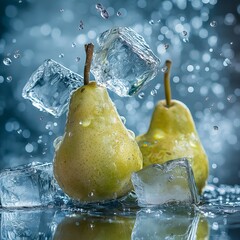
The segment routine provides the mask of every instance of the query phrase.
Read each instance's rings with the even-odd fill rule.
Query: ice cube
[[[1,239],[4,240],[30,239],[52,239],[53,233],[51,229],[51,225],[52,221],[55,211],[51,209],[39,210],[41,209],[30,210],[26,210],[20,209],[22,210],[9,211],[5,211],[1,212]]]
[[[151,240],[166,239],[173,239],[192,240],[197,239],[197,230],[199,223],[200,213],[195,213],[193,209],[181,208],[180,209],[178,205],[176,208],[168,208],[160,210],[160,209],[151,210],[147,209],[143,209],[138,212],[135,223],[132,233],[132,240],[143,239]]]
[[[137,93],[140,89],[157,75],[159,69],[160,61],[153,53],[143,38],[143,37],[138,34],[130,28],[124,27],[116,27],[102,33],[98,39],[98,43],[100,47],[95,53],[93,59],[91,70],[97,82],[113,91],[120,96],[128,96]]]
[[[132,181],[138,200],[139,206],[146,207],[154,206],[173,202],[180,203],[180,202],[197,204],[199,201],[199,196],[198,196],[194,178],[192,170],[187,159],[183,158],[169,161],[163,164],[154,164],[147,167],[139,171],[132,174]]]
[[[79,75],[66,68],[62,65],[58,63],[51,59],[48,59],[32,74],[29,80],[25,86],[23,90],[22,96],[27,99],[31,100],[34,106],[51,114],[57,117],[61,116],[66,110],[69,102],[72,91],[78,88],[83,85],[83,78]]]
[[[0,173],[0,195],[1,203],[3,207],[27,207],[40,206],[47,205],[55,200],[61,193],[60,189],[55,180],[53,176],[53,171],[51,163],[43,163],[45,164],[37,163],[31,163],[31,164],[12,169],[8,169]]]

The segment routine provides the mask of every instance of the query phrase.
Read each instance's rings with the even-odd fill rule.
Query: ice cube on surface
[[[199,213],[195,213],[193,209],[180,208],[178,206],[175,208],[171,208],[169,207],[165,209],[153,209],[155,210],[144,209],[140,210],[137,214],[135,224],[132,233],[132,240],[149,240],[170,239],[193,240],[197,239],[196,234],[197,236],[197,230],[199,222],[200,215]]]
[[[4,207],[28,207],[41,206],[46,205],[54,201],[56,194],[59,194],[59,187],[56,182],[53,176],[53,170],[52,163],[32,163],[20,167],[6,170],[0,173],[0,193],[1,205]]]
[[[95,51],[92,63],[91,70],[97,82],[113,91],[120,96],[130,96],[139,91],[141,87],[145,85],[157,75],[159,69],[160,61],[153,53],[143,38],[133,30],[131,28],[123,27],[116,27],[102,33],[98,39],[99,49]]]
[[[51,59],[48,59],[33,73],[24,88],[22,94],[23,97],[32,101],[33,105],[40,109],[45,111],[57,117],[61,116],[67,109],[72,91],[82,86],[83,84],[83,78],[79,75],[66,68],[62,65],[58,63]]]
[[[188,161],[185,157],[181,159],[178,159],[169,161],[163,164],[154,164],[146,167],[139,171],[132,174],[132,181],[138,200],[139,206],[145,207],[149,207],[164,204],[175,202],[178,203],[180,202],[197,204],[199,201],[199,197],[197,191],[195,182],[192,170]]]

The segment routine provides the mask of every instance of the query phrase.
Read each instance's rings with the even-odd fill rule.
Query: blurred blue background
[[[33,161],[52,161],[54,152],[53,142],[56,137],[63,134],[66,116],[55,118],[47,113],[41,112],[28,101],[22,98],[22,90],[32,73],[46,58],[51,58],[76,72],[82,75],[85,58],[83,44],[90,42],[96,43],[97,36],[102,32],[114,26],[129,26],[143,36],[155,54],[161,59],[163,68],[165,59],[169,58],[173,61],[172,78],[172,92],[173,98],[178,99],[188,105],[194,118],[200,137],[209,157],[211,173],[209,182],[216,184],[224,183],[229,184],[240,184],[240,166],[239,162],[240,150],[240,86],[239,82],[240,64],[240,2],[236,1],[231,2],[212,0],[156,0],[100,1],[110,15],[108,19],[104,19],[96,9],[96,1],[64,0],[41,1],[33,0],[1,0],[0,5],[0,142],[0,169],[4,168],[29,163]],[[113,93],[110,94],[120,114],[126,118],[126,126],[134,131],[136,135],[143,133],[147,130],[154,106],[158,100],[164,98],[163,85],[163,74],[160,70],[158,75],[143,91],[144,97],[121,98]],[[5,65],[2,60],[7,57],[11,59],[11,64]],[[81,20],[83,24],[83,30],[79,25]]]

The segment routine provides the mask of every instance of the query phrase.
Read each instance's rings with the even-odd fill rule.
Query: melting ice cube
[[[1,203],[3,207],[29,207],[46,205],[54,201],[56,197],[60,190],[53,176],[53,168],[51,163],[43,163],[45,164],[37,163],[31,163],[33,164],[26,165],[16,168],[12,169],[8,169],[0,173],[0,195]]]
[[[60,116],[66,111],[70,98],[71,92],[76,89],[83,85],[83,78],[79,75],[66,68],[62,65],[50,59],[48,59],[32,74],[29,80],[25,86],[22,93],[23,97],[32,101],[33,105],[40,109],[50,113],[56,117]]]
[[[132,174],[132,181],[138,200],[139,206],[147,207],[154,206],[174,202],[194,203],[195,204],[199,202],[199,199],[192,170],[187,159],[183,158],[169,161],[163,164],[154,164],[147,167],[139,171]]]
[[[140,90],[140,88],[147,83],[157,75],[159,69],[160,61],[153,53],[142,37],[130,28],[124,27],[116,27],[102,33],[98,39],[98,43],[100,47],[95,53],[93,59],[91,70],[97,82],[102,85],[105,86],[116,93],[120,96],[125,96],[132,95]]]
[[[141,239],[155,240],[162,239],[173,239],[192,240],[196,239],[197,231],[200,215],[199,213],[195,213],[193,209],[180,208],[178,206],[175,208],[169,208],[161,210],[159,209],[154,210],[144,209],[140,210],[137,214],[136,220],[132,234],[132,240]]]

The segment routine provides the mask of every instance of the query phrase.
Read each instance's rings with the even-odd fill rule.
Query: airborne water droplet
[[[21,56],[19,52],[19,50],[16,50],[14,54],[14,58],[17,59]]]
[[[107,19],[109,18],[109,14],[106,9],[103,9],[101,12],[101,14],[102,18]]]
[[[59,53],[59,58],[63,58],[64,56],[64,54],[62,52],[60,55]]]
[[[157,94],[157,90],[155,89],[154,88],[151,92],[152,97],[153,96],[156,96]]]
[[[76,47],[76,43],[74,42],[72,42],[72,47],[75,48]]]
[[[231,64],[231,60],[229,58],[225,58],[223,62],[223,66],[229,66]]]
[[[60,12],[64,12],[64,9],[60,9]]]
[[[149,23],[151,25],[155,24],[154,23],[154,20],[150,20]]]
[[[138,94],[138,97],[141,99],[143,99],[145,95],[142,91],[141,93]]]
[[[101,5],[103,4],[97,3],[95,6],[96,9],[100,11],[101,11],[105,8]]]
[[[121,16],[122,14],[119,10],[117,13],[117,16]]]
[[[84,25],[82,19],[79,24],[79,30],[83,30],[84,29]]]
[[[213,126],[213,129],[216,131],[219,129],[218,126]]]
[[[12,61],[10,58],[4,58],[3,61],[4,65],[8,66],[11,65]]]
[[[188,32],[187,34],[187,31],[184,30],[182,33],[183,36],[187,36]]]
[[[164,44],[165,50],[167,50],[169,48],[169,44]]]
[[[168,70],[167,66],[165,66],[160,70],[164,73]]]
[[[216,27],[217,26],[217,22],[216,21],[212,21],[211,23],[210,21],[210,26],[212,27]]]
[[[7,82],[11,82],[12,80],[12,76],[9,76],[6,78]]]

